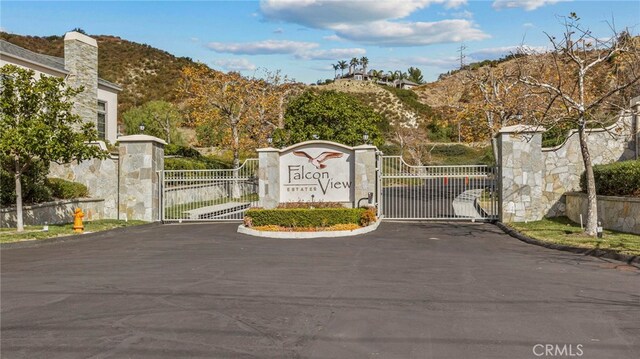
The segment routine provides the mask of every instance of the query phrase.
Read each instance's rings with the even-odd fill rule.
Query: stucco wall
[[[111,143],[115,143],[117,138],[117,118],[118,114],[117,109],[117,93],[115,91],[99,85],[98,88],[98,100],[106,102],[107,106],[106,119],[106,131],[105,135],[107,141]]]
[[[565,206],[563,193],[580,190],[580,176],[584,172],[584,168],[577,131],[573,131],[562,145],[552,148],[545,148],[541,150],[544,168],[542,188],[541,209],[545,217],[552,217],[565,215]],[[616,123],[604,129],[595,129],[588,132],[588,145],[593,165],[606,164],[635,158],[634,125],[634,117],[629,113],[624,113]]]
[[[104,218],[104,200],[100,199],[74,199],[72,200],[66,200],[43,203],[35,205],[23,207],[23,217],[25,225],[43,225],[45,222],[49,224],[56,224],[69,223],[73,222],[73,216],[76,208],[81,208],[84,214],[83,220],[88,221],[102,219]],[[0,209],[0,227],[16,227],[16,212],[14,207]]]
[[[640,198],[628,197],[602,196],[597,196],[598,208],[598,219],[601,221],[604,228],[623,232],[640,234]],[[584,220],[586,220],[587,205],[587,198],[586,194],[578,192],[571,192],[566,194],[566,216],[576,223],[580,223],[580,215],[582,214]]]

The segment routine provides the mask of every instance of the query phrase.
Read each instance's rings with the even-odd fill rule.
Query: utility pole
[[[460,65],[460,69],[462,69],[464,66],[464,58],[466,57],[464,54],[464,50],[466,50],[466,45],[462,44],[461,45],[458,50],[459,54]]]

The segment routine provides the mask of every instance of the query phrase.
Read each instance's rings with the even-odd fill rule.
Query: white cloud
[[[334,60],[346,58],[359,57],[366,55],[366,50],[361,48],[333,48],[335,49],[321,50],[316,50],[306,51],[300,52],[295,55],[297,59],[310,60]]]
[[[285,31],[281,28],[278,28],[274,30],[273,33],[277,34],[281,34]]]
[[[549,49],[544,46],[533,46],[523,45],[525,46],[517,45],[518,46],[507,46],[490,48],[486,48],[475,51],[468,54],[467,63],[470,62],[488,60],[493,60],[498,59],[507,55],[519,53],[524,53],[528,54],[545,52]]]
[[[256,70],[256,66],[246,59],[220,59],[214,61],[213,64],[227,71],[252,71]]]
[[[377,21],[363,25],[344,25],[336,26],[335,30],[338,36],[342,38],[367,44],[382,46],[410,46],[427,45],[440,43],[481,40],[491,37],[489,35],[474,27],[471,21],[459,19],[453,20],[444,20],[436,22],[404,22]]]
[[[525,23],[522,26],[525,28],[532,28],[536,26],[533,23],[529,22]]]
[[[331,41],[341,41],[342,39],[338,36],[334,34],[333,35],[325,36],[323,38],[324,40]]]
[[[474,14],[465,10],[452,15],[460,19],[445,20],[437,22],[410,22],[401,20],[416,11],[437,3],[448,9],[466,4],[467,0],[388,0],[382,1],[360,0],[264,0],[261,3],[261,11],[267,19],[285,21],[299,24],[312,28],[335,30],[335,36],[329,39],[334,40],[339,38],[379,46],[419,46],[440,43],[481,40],[490,37],[468,20]]]
[[[290,54],[315,48],[320,46],[316,43],[291,41],[285,40],[263,40],[265,41],[238,43],[229,43],[211,42],[207,44],[208,48],[216,52],[249,55],[276,54]]]
[[[413,12],[427,7],[432,4],[442,4],[448,8],[454,8],[466,3],[466,0],[388,0],[382,1],[360,0],[262,0],[260,6],[265,17],[272,20],[281,20],[300,24],[305,26],[319,28],[328,28],[334,25],[343,24],[359,24],[373,21],[404,18]]]
[[[522,8],[528,11],[531,11],[536,9],[548,5],[552,5],[564,1],[572,1],[570,0],[494,0],[492,7],[497,10],[504,9],[518,8]]]
[[[463,10],[461,11],[452,13],[451,16],[455,18],[464,19],[472,19],[473,17],[473,13],[467,10]]]

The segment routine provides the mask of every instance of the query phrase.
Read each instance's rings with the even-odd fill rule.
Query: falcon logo
[[[328,166],[322,163],[333,158],[341,158],[343,155],[343,153],[335,152],[323,152],[315,158],[309,155],[303,151],[294,151],[293,154],[300,157],[306,157],[310,163],[314,165],[318,169],[323,169]]]

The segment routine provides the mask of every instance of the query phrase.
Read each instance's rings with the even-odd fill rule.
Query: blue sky
[[[522,43],[541,50],[548,44],[544,31],[556,36],[562,33],[559,17],[575,12],[582,18],[581,22],[600,38],[610,34],[609,24],[613,20],[618,30],[629,27],[634,35],[640,33],[640,1],[495,0],[487,1],[453,0],[360,0],[356,1],[314,0],[214,1],[65,1],[4,1],[0,3],[0,26],[2,30],[18,34],[39,36],[60,35],[76,26],[82,28],[89,34],[107,34],[156,47],[178,56],[187,56],[221,70],[236,70],[250,76],[257,69],[280,70],[291,78],[308,83],[333,76],[332,64],[342,59],[368,56],[370,69],[405,70],[410,66],[419,67],[428,81],[435,80],[439,74],[458,67],[458,48],[465,46],[466,62],[498,58],[509,53]]]

